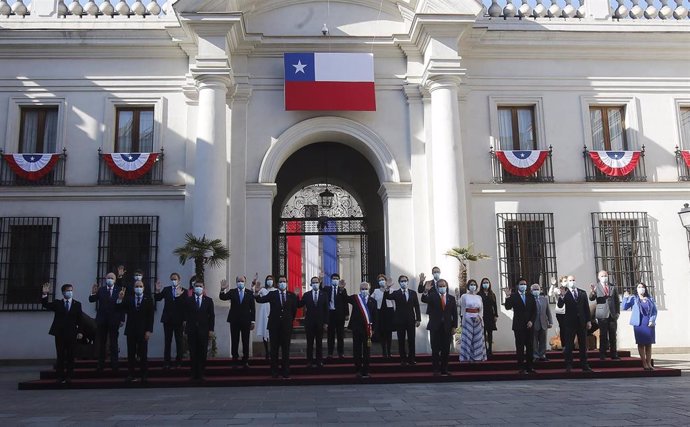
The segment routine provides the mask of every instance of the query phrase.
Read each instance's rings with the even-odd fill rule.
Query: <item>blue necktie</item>
[[[521,298],[524,305],[526,303],[525,296],[524,294],[520,294],[521,296]]]
[[[285,293],[283,292],[281,292],[281,306],[284,306],[285,304]]]
[[[239,300],[240,304],[242,303],[243,299],[243,292],[242,290],[238,290],[239,294]]]
[[[69,301],[67,300],[63,301],[65,302],[65,310],[68,311],[69,311]]]

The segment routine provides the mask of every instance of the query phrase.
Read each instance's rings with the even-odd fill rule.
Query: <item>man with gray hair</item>
[[[531,291],[536,303],[536,308],[535,317],[533,321],[533,338],[534,360],[547,361],[546,354],[547,330],[551,328],[553,324],[553,322],[548,299],[545,295],[541,295],[540,284],[533,284],[531,287]]]
[[[599,358],[604,361],[607,348],[610,348],[610,357],[615,360],[619,359],[617,352],[617,322],[620,312],[620,296],[615,286],[609,282],[608,272],[603,270],[598,273],[598,283],[590,285],[591,291],[589,297],[589,301],[596,301],[596,306],[595,317],[599,326],[600,334],[599,351],[600,353]]]
[[[369,378],[369,364],[372,334],[377,314],[377,304],[375,299],[369,295],[370,284],[366,282],[362,282],[359,287],[359,293],[348,296],[348,301],[353,307],[349,322],[347,327],[352,331],[353,341],[353,355],[357,376],[361,378]]]

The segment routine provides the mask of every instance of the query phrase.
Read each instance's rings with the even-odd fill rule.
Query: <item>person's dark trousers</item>
[[[492,354],[493,334],[493,330],[491,330],[485,329],[485,342],[487,351],[487,355],[491,355]]]
[[[246,363],[248,361],[249,353],[249,347],[250,327],[248,326],[240,325],[230,322],[231,340],[231,352],[233,360],[235,361],[239,359],[239,345],[240,337],[241,335],[243,353],[242,362]]]
[[[273,375],[278,375],[279,371],[278,366],[279,351],[281,355],[281,371],[283,376],[289,376],[289,363],[290,347],[291,333],[280,329],[270,331],[271,359],[271,370]]]
[[[180,364],[182,357],[182,350],[183,328],[181,323],[166,322],[163,324],[164,328],[164,365],[170,365],[171,359],[171,349],[173,336],[175,338],[176,354],[176,364]]]
[[[563,314],[556,314],[557,321],[559,326],[559,330],[561,335],[562,344],[563,346],[563,336],[562,338],[564,326],[564,321],[565,315]]]
[[[582,327],[574,328],[570,327],[566,327],[563,334],[566,338],[564,342],[564,351],[566,367],[572,367],[574,343],[575,337],[577,336],[579,348],[580,361],[583,368],[587,363],[587,351],[586,328]]]
[[[369,340],[366,335],[358,331],[353,331],[353,357],[356,371],[362,375],[368,375],[369,368],[370,352]]]
[[[133,335],[127,335],[128,371],[129,377],[134,377],[137,357],[139,360],[141,377],[146,379],[148,371],[147,351],[148,347],[148,342],[143,337],[137,337]]]
[[[415,327],[414,323],[402,326],[397,330],[397,336],[399,349],[399,353],[401,361],[405,361],[414,362],[416,357],[415,346]],[[406,346],[406,340],[407,342],[407,349]]]
[[[61,336],[55,336],[56,358],[56,371],[59,380],[64,379],[71,379],[73,374],[74,358],[74,352],[76,345],[76,341],[73,337],[69,338],[65,338]]]
[[[308,326],[305,328],[307,343],[307,362],[310,363],[322,363],[323,331],[323,327],[315,326]],[[314,359],[314,346],[316,346],[316,359]]]
[[[382,353],[383,356],[386,357],[390,356],[391,352],[392,340],[392,333],[391,329],[386,331],[381,331],[380,334]]]
[[[532,328],[525,328],[514,330],[514,335],[518,368],[528,370],[532,369],[534,347],[533,346],[533,332]]]
[[[200,379],[203,375],[207,355],[208,339],[209,339],[208,334],[200,334],[196,332],[188,333],[188,342],[191,367],[191,374],[193,378]]]
[[[434,372],[440,372],[442,373],[447,372],[448,360],[450,345],[450,341],[451,335],[449,331],[445,331],[443,328],[439,328],[433,331],[430,331],[430,338],[432,350],[432,367]]]
[[[607,319],[598,319],[598,323],[600,332],[600,341],[599,350],[601,358],[605,356],[607,349],[610,351],[610,357],[617,357],[617,342],[616,338],[617,332],[617,321],[610,317]]]
[[[104,366],[106,341],[109,341],[110,362],[113,369],[118,369],[118,347],[119,325],[110,325],[105,323],[97,325],[98,351],[98,366],[101,370]]]
[[[339,356],[344,354],[344,319],[339,319],[334,309],[329,312],[329,321],[327,329],[327,341],[328,355],[332,357],[335,346],[337,336],[337,352]]]

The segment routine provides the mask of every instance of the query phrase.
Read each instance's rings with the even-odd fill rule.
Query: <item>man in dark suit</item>
[[[600,344],[599,349],[600,359],[604,361],[607,348],[610,350],[610,357],[615,360],[619,360],[617,352],[617,321],[619,317],[621,304],[620,297],[615,285],[610,283],[607,271],[603,270],[598,273],[598,283],[590,285],[591,291],[589,297],[589,301],[597,301],[595,315],[600,333]]]
[[[572,368],[573,356],[574,340],[577,335],[582,370],[586,372],[592,372],[587,360],[587,331],[591,326],[591,317],[589,307],[588,298],[585,291],[576,287],[575,277],[571,275],[567,277],[567,285],[568,291],[561,287],[561,293],[558,299],[557,305],[559,308],[565,306],[566,311],[561,334],[564,346],[564,350],[566,367],[566,371],[570,372]]]
[[[119,329],[122,325],[124,321],[124,314],[116,309],[116,304],[121,288],[115,284],[116,278],[115,274],[111,272],[106,274],[106,286],[100,287],[95,283],[88,301],[97,303],[96,310],[97,335],[98,361],[97,369],[100,373],[104,367],[106,339],[109,343],[111,368],[116,372],[118,369],[118,347]]]
[[[348,297],[348,303],[352,305],[352,313],[347,327],[352,331],[353,339],[353,352],[355,367],[358,377],[363,378],[369,378],[369,365],[372,334],[377,321],[377,317],[378,313],[376,300],[370,296],[369,290],[370,286],[367,282],[362,282],[359,287],[360,293]]]
[[[231,339],[231,350],[233,363],[233,367],[236,367],[239,359],[239,340],[241,334],[243,350],[242,366],[248,369],[249,345],[250,331],[254,329],[255,325],[255,301],[253,292],[245,288],[246,276],[236,276],[236,289],[230,289],[228,283],[224,278],[221,282],[221,289],[219,298],[224,301],[230,300],[230,306],[227,321],[230,325]]]
[[[127,295],[124,287],[119,293],[117,303],[117,309],[127,315],[125,330],[125,334],[127,338],[128,376],[125,382],[130,382],[135,381],[135,367],[137,358],[139,359],[140,367],[141,381],[146,383],[148,372],[148,342],[153,331],[154,315],[154,303],[152,298],[144,293],[144,285],[142,281],[135,281],[133,289],[133,294]]]
[[[308,367],[323,366],[322,355],[322,343],[324,330],[327,326],[329,309],[329,297],[326,290],[320,290],[320,282],[318,277],[312,277],[310,281],[311,285],[311,290],[303,294],[302,298],[298,303],[298,308],[305,307],[305,313],[304,324],[307,342],[307,359]],[[314,360],[314,346],[316,346],[316,357]]]
[[[449,376],[448,367],[448,359],[451,339],[455,332],[458,325],[457,306],[455,298],[447,293],[448,285],[444,279],[440,279],[437,283],[437,290],[433,291],[433,283],[430,281],[425,284],[424,291],[421,298],[422,302],[427,303],[427,310],[429,317],[427,328],[430,334],[430,341],[432,352],[432,364],[434,375],[438,375]]]
[[[440,277],[441,271],[439,267],[435,266],[432,269],[432,273],[433,279],[429,281],[425,281],[426,277],[424,273],[420,273],[417,292],[421,294],[425,292],[427,289],[431,292],[436,292],[438,287],[438,283],[441,279]],[[431,288],[427,287],[428,284],[431,284]]]
[[[164,327],[164,363],[163,368],[166,370],[171,368],[171,348],[173,335],[175,339],[176,351],[175,365],[172,367],[177,367],[181,364],[183,350],[182,346],[183,334],[183,312],[184,300],[187,296],[186,289],[181,286],[180,277],[178,273],[172,273],[170,276],[171,285],[161,289],[160,281],[156,283],[155,301],[159,301],[164,300],[164,306],[162,315],[160,320]]]
[[[70,383],[73,374],[74,360],[74,352],[76,345],[78,332],[81,325],[82,313],[81,303],[73,299],[73,286],[70,284],[65,284],[60,288],[64,299],[50,302],[48,300],[50,289],[50,285],[46,282],[42,288],[42,306],[46,309],[54,312],[54,317],[49,332],[55,338],[57,383]]]
[[[204,381],[203,375],[206,363],[208,343],[209,338],[213,336],[215,323],[214,303],[210,297],[204,295],[204,283],[197,279],[194,284],[193,289],[193,295],[185,300],[184,305],[184,310],[185,328],[187,335],[191,366],[191,380]]]
[[[521,374],[532,373],[536,373],[532,366],[534,354],[533,321],[537,315],[536,304],[533,294],[527,292],[527,281],[523,278],[518,279],[517,292],[513,293],[511,288],[505,288],[506,299],[504,305],[507,310],[513,310],[513,315],[512,328],[514,335],[517,358],[517,363]]]
[[[339,274],[335,273],[331,275],[331,284],[323,289],[329,298],[328,300],[327,339],[327,352],[329,358],[333,356],[334,349],[337,349],[337,353],[340,359],[344,357],[344,330],[345,322],[349,316],[348,295],[343,282],[341,282]]]
[[[263,296],[258,295],[260,288],[258,282],[255,291],[255,300],[259,303],[270,303],[270,312],[268,320],[268,328],[270,336],[271,356],[271,370],[273,379],[278,377],[278,355],[281,351],[281,367],[283,378],[290,378],[289,369],[290,345],[293,328],[293,322],[297,311],[298,299],[296,295],[292,292],[287,290],[287,280],[286,276],[280,276],[278,280],[278,292],[271,292]]]
[[[409,278],[406,275],[400,275],[398,281],[400,289],[393,292],[389,292],[390,283],[384,295],[386,299],[395,301],[395,313],[394,324],[397,330],[399,353],[401,360],[401,366],[407,364],[412,365],[416,365],[415,356],[415,332],[421,321],[420,309],[418,297],[416,292],[408,289]],[[405,345],[407,337],[407,352]]]

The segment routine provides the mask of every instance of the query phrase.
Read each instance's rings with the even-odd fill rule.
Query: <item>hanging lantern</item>
[[[334,195],[327,187],[323,192],[319,193],[319,196],[320,206],[325,209],[329,209],[332,207]]]

